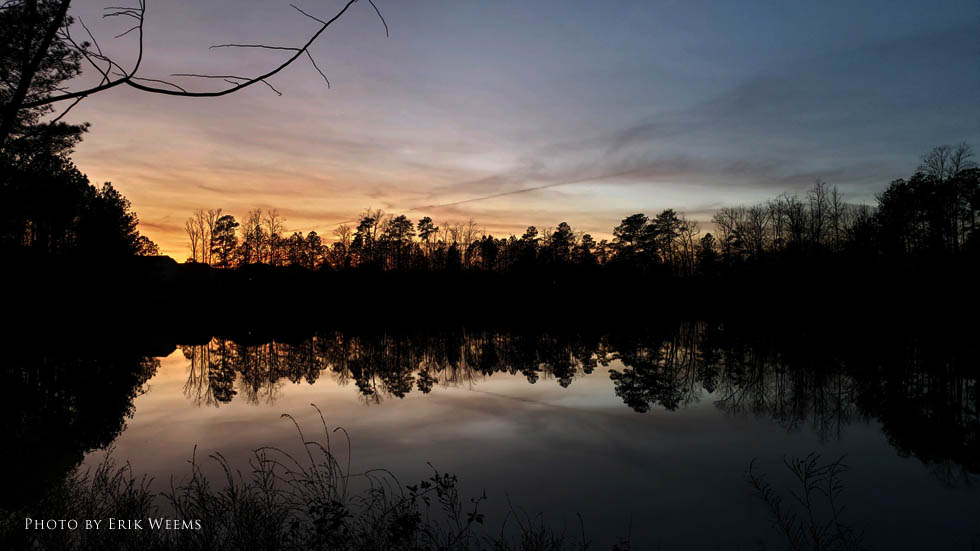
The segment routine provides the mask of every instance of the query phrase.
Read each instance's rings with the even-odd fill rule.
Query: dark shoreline
[[[166,257],[146,257],[105,265],[50,258],[7,268],[11,291],[4,299],[8,319],[14,321],[5,338],[22,339],[56,333],[71,340],[98,339],[111,334],[127,340],[189,344],[207,342],[213,335],[257,342],[274,338],[303,338],[316,330],[347,329],[362,331],[417,332],[459,327],[541,331],[623,331],[686,320],[730,321],[772,330],[796,330],[848,334],[858,331],[958,331],[977,326],[979,268],[968,256],[856,265],[835,261],[749,266],[728,276],[711,278],[680,278],[610,270],[530,272],[374,272],[367,270],[328,272],[254,265],[232,270],[177,263]]]

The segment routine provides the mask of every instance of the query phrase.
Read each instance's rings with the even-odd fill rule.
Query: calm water
[[[423,335],[319,333],[303,341],[243,344],[217,338],[206,344],[182,346],[162,357],[120,351],[109,344],[90,347],[84,355],[20,356],[6,368],[8,376],[22,365],[19,413],[23,428],[10,429],[30,452],[43,450],[48,459],[37,464],[52,477],[78,460],[89,466],[103,459],[105,444],[114,445],[114,456],[153,478],[158,490],[188,474],[187,462],[196,446],[199,457],[217,450],[241,468],[259,445],[301,450],[295,426],[280,414],[291,413],[309,438],[324,439],[316,404],[330,427],[344,427],[350,435],[352,469],[385,467],[407,485],[429,475],[429,465],[458,475],[464,495],[487,494],[488,525],[498,526],[512,506],[578,534],[580,513],[588,536],[599,544],[630,532],[635,548],[785,548],[785,542],[771,525],[769,511],[743,476],[753,458],[777,489],[789,489],[793,481],[781,458],[816,453],[828,461],[842,456],[849,469],[843,476],[846,523],[865,533],[865,543],[876,549],[969,548],[980,545],[977,360],[974,346],[939,336],[927,339],[896,336],[832,344],[813,335],[762,335],[714,323],[693,323],[627,333],[533,334],[461,330]]]

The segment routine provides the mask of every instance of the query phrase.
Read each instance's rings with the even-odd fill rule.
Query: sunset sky
[[[966,141],[980,148],[980,33],[980,7],[975,0],[923,1],[726,2],[688,1],[441,1],[375,0],[390,28],[390,38],[368,2],[357,3],[311,49],[332,84],[329,90],[307,60],[297,62],[271,81],[283,97],[260,85],[221,99],[171,98],[118,88],[84,100],[69,116],[93,124],[73,160],[94,182],[111,181],[129,198],[142,221],[140,230],[181,261],[189,255],[182,224],[195,208],[221,208],[241,219],[250,208],[279,208],[289,232],[315,230],[324,236],[368,207],[441,221],[474,219],[494,235],[520,234],[529,223],[544,228],[566,220],[576,229],[603,236],[626,215],[672,208],[704,221],[720,206],[758,201],[786,191],[803,191],[819,178],[840,187],[850,202],[867,202],[891,180],[912,173],[920,155],[935,145]],[[317,26],[281,1],[233,0],[148,0],[143,77],[164,78],[174,72],[254,74],[275,65],[284,52],[207,48],[229,42],[299,46]],[[120,61],[131,59],[132,36],[114,40],[125,22],[99,19],[103,1],[73,2],[73,8]],[[299,7],[323,19],[343,6],[339,1],[294,0]],[[179,80],[183,86],[209,89],[217,83]]]

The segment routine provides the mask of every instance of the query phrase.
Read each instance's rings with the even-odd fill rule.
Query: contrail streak
[[[633,169],[616,173],[584,178],[569,181],[557,182],[515,190],[503,192],[472,198],[444,203],[418,206],[407,209],[409,211],[438,208],[486,200],[506,196],[524,193],[543,189],[607,179],[630,174],[634,172]]]
[[[626,170],[615,173],[583,178],[575,180],[557,182],[497,193],[449,202],[416,206],[405,209],[392,209],[397,211],[408,212],[423,210],[429,210],[476,202],[502,197],[562,186],[602,180],[633,174],[636,170]],[[360,219],[348,220],[324,223],[325,226],[330,226],[355,223],[360,221]]]

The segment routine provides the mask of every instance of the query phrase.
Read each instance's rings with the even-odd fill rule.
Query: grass
[[[553,530],[541,514],[531,515],[513,505],[497,531],[489,531],[481,507],[487,499],[485,494],[466,499],[459,493],[457,477],[433,468],[430,477],[406,486],[385,468],[352,473],[350,439],[343,428],[329,429],[319,409],[323,438],[311,441],[291,415],[282,415],[294,425],[303,448],[295,455],[276,447],[254,449],[245,472],[235,469],[218,451],[208,456],[220,475],[209,479],[195,450],[190,459],[190,477],[177,482],[172,477],[167,491],[152,492],[149,478],[137,478],[129,464],[118,465],[109,448],[103,461],[92,469],[77,469],[49,491],[29,511],[0,511],[0,549],[143,551],[201,550],[462,551],[583,551],[596,549],[588,539],[580,516],[576,534]],[[794,478],[790,487],[778,489],[751,462],[744,476],[757,496],[768,506],[773,524],[792,551],[838,551],[863,549],[861,535],[844,522],[841,474],[847,470],[841,459],[822,464],[818,455],[811,454],[802,459],[786,458],[782,461]],[[38,516],[48,519],[104,519],[99,530],[25,530],[24,518]],[[190,520],[190,529],[173,530],[151,529],[148,518]],[[108,519],[142,519],[142,530],[107,530]],[[611,551],[631,551],[631,540],[626,536],[612,545]],[[338,439],[344,453],[334,450]]]
[[[841,501],[843,490],[841,476],[847,469],[842,458],[822,464],[819,455],[812,453],[803,458],[783,458],[783,464],[793,476],[793,483],[783,492],[778,491],[768,480],[767,475],[756,471],[754,459],[746,471],[745,476],[755,493],[768,507],[773,525],[781,534],[791,551],[854,551],[865,549],[862,534],[843,521],[845,508]]]
[[[467,499],[460,495],[456,476],[433,469],[431,476],[412,485],[402,485],[393,473],[381,468],[353,474],[350,465],[350,440],[343,428],[329,430],[321,414],[323,441],[308,440],[299,424],[288,413],[282,416],[294,423],[304,451],[295,455],[273,446],[255,449],[246,472],[234,469],[222,454],[215,452],[207,458],[218,466],[221,480],[212,480],[205,474],[195,449],[190,461],[190,477],[177,483],[172,478],[168,490],[156,494],[150,488],[150,479],[135,477],[129,464],[117,465],[110,448],[104,460],[92,470],[77,470],[43,496],[32,511],[44,511],[44,519],[141,519],[142,530],[108,530],[104,520],[100,530],[24,530],[24,517],[42,516],[24,511],[4,511],[0,528],[3,548],[24,549],[152,551],[161,550],[399,550],[466,551],[486,549],[496,551],[581,551],[593,549],[582,528],[576,537],[552,531],[539,516],[533,517],[513,509],[496,535],[487,531],[481,505],[487,500],[486,494]],[[165,518],[199,521],[200,529],[164,530],[150,528],[148,519]],[[343,463],[332,446],[340,436],[348,459]],[[612,549],[622,551],[630,549],[628,538],[617,543]]]

